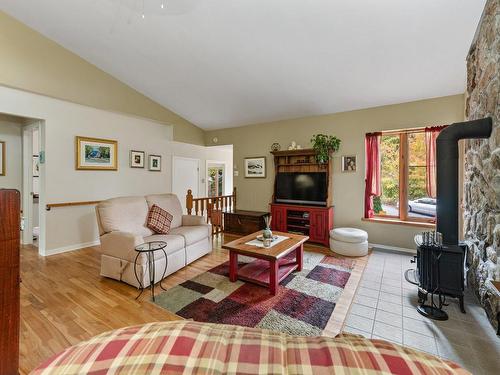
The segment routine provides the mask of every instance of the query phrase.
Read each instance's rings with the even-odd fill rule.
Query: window
[[[408,221],[434,222],[436,214],[436,200],[428,197],[426,185],[427,166],[426,159],[426,141],[424,128],[398,132],[383,132],[380,138],[380,156],[381,164],[380,169],[381,195],[373,197],[373,209],[375,216],[380,218],[384,217]]]

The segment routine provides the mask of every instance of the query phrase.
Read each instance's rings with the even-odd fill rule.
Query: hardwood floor
[[[106,331],[127,326],[155,321],[177,320],[181,318],[149,302],[150,293],[145,291],[137,301],[137,289],[124,283],[99,276],[100,256],[94,247],[48,257],[39,257],[36,247],[24,246],[21,250],[21,323],[20,368],[21,374],[28,373],[47,358],[61,351],[67,347]],[[163,286],[170,287],[189,279],[229,259],[226,250],[221,249],[221,239],[214,239],[214,251],[163,280]],[[338,332],[347,313],[351,300],[349,296],[354,294],[357,284],[354,279],[363,271],[358,265],[353,280],[354,289],[346,294],[340,313],[328,332]],[[327,249],[315,246],[305,245],[307,250],[328,253]],[[226,236],[226,240],[237,238]],[[364,259],[360,264],[364,267]]]

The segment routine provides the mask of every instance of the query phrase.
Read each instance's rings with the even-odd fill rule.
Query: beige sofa
[[[144,196],[115,198],[100,202],[96,207],[96,212],[101,244],[101,275],[107,277],[122,281],[134,286],[139,286],[134,271],[134,261],[136,257],[135,246],[148,241],[157,240],[167,242],[166,252],[168,261],[166,276],[180,269],[204,255],[212,252],[211,226],[200,216],[183,215],[181,205],[176,195],[172,194],[161,194]],[[173,215],[171,229],[167,235],[154,234],[146,225],[147,216],[150,208],[154,203]],[[141,254],[137,260],[137,273],[144,287],[149,285],[149,272],[145,253]],[[162,278],[165,265],[165,254],[158,250],[155,254],[155,284]]]

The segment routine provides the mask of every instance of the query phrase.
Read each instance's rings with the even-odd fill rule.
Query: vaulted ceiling
[[[36,0],[0,0],[0,9],[14,17],[195,124],[205,129],[214,129],[275,120],[323,114],[462,93],[465,87],[465,58],[486,0],[164,0]]]

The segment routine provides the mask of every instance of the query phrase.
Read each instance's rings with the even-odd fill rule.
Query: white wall
[[[196,158],[200,159],[200,192],[206,192],[205,172],[206,160],[225,161],[228,166],[230,187],[232,190],[232,149],[225,147],[204,147],[172,141],[172,126],[149,120],[93,108],[9,88],[0,86],[0,112],[26,117],[42,119],[40,151],[45,151],[46,162],[40,167],[40,207],[44,207],[48,203],[101,200],[117,196],[140,195],[171,192],[171,168],[173,155]],[[96,244],[98,240],[98,233],[93,205],[72,207],[54,208],[48,212],[43,209],[40,224],[42,231],[39,248],[42,256]],[[84,136],[118,140],[118,171],[75,171],[75,136]],[[132,149],[162,156],[162,172],[152,172],[147,170],[147,159],[145,169],[129,168],[129,153]],[[19,145],[21,131],[19,126]],[[45,226],[45,238],[42,234]],[[21,152],[18,158],[21,163]]]
[[[142,150],[168,158],[172,131],[171,126],[148,120],[92,108],[0,86],[0,112],[45,120],[41,130],[42,142],[40,146],[41,151],[45,150],[46,163],[41,166],[40,189],[41,196],[40,207],[45,207],[45,203],[52,203],[106,199],[111,197],[165,192],[171,190],[170,169],[164,167],[161,172],[151,172],[146,169],[129,169],[129,149]],[[46,228],[46,237],[40,240],[40,250],[48,254],[93,244],[98,238],[93,206],[76,207],[55,208],[45,214],[39,226]],[[75,171],[75,139],[77,135],[118,140],[118,171]]]
[[[6,153],[6,159],[5,163],[6,169],[6,176],[0,176],[0,188],[18,189],[22,193],[22,125],[6,120],[0,119],[0,141],[5,141]]]

